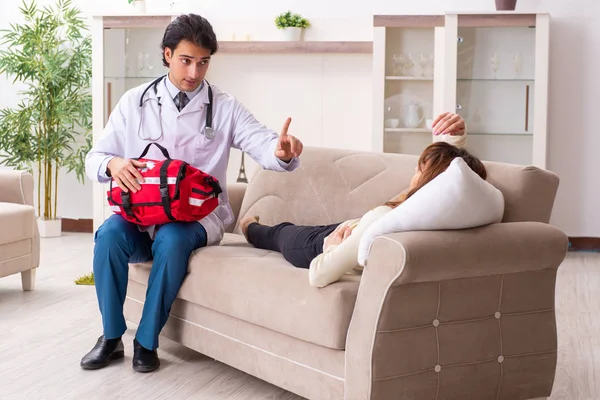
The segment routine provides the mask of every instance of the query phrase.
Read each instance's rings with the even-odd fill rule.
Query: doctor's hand
[[[280,134],[275,153],[275,156],[284,162],[289,163],[293,157],[298,157],[301,153],[303,149],[303,145],[301,141],[295,137],[288,134],[288,129],[291,122],[291,118],[287,118]]]
[[[465,134],[466,125],[464,119],[460,115],[452,113],[447,112],[439,115],[434,121],[432,126],[434,135],[449,134],[455,136],[459,136]]]
[[[144,182],[144,179],[137,168],[142,168],[146,166],[145,163],[129,159],[125,159],[118,157],[114,157],[108,163],[107,168],[111,176],[122,190],[127,193],[130,190],[135,193],[142,188],[139,182]]]

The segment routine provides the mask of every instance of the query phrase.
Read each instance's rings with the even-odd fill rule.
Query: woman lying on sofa
[[[464,120],[458,115],[446,113],[439,116],[433,124],[434,134],[440,132],[438,141],[428,146],[420,156],[416,170],[408,189],[388,202],[369,211],[360,218],[347,221],[342,223],[322,226],[299,226],[287,222],[272,226],[260,225],[258,216],[247,217],[241,221],[241,229],[248,242],[258,248],[281,252],[285,259],[297,268],[309,268],[310,285],[322,287],[339,280],[344,274],[360,268],[357,258],[360,239],[369,226],[395,208],[448,168],[453,159],[460,156],[472,170],[485,180],[487,176],[486,170],[481,161],[462,148],[466,141]],[[442,129],[435,130],[438,123]],[[346,239],[350,242],[340,246]]]

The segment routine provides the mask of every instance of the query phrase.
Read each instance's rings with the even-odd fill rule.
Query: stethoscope
[[[157,96],[158,90],[158,84],[168,75],[163,75],[149,84],[143,92],[140,98],[139,106],[141,110],[140,116],[140,120],[138,128],[138,137],[143,140],[156,141],[162,139],[164,134],[162,122],[162,107],[161,98]],[[141,137],[144,109],[144,105],[149,100],[155,100],[158,105],[158,114],[160,129],[160,135],[158,138],[154,139],[150,137]],[[203,133],[207,139],[213,139],[215,136],[215,131],[212,126],[212,116],[213,94],[210,84],[205,80],[207,86],[209,102],[207,108],[205,127]],[[154,89],[155,98],[144,99],[145,95],[150,89]]]

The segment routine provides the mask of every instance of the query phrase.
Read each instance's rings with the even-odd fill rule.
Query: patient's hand
[[[464,119],[460,115],[452,113],[447,112],[439,115],[434,121],[432,126],[434,135],[447,134],[458,136],[465,134],[466,125]]]
[[[336,230],[329,235],[325,241],[325,248],[334,245],[339,245],[350,236],[353,228],[349,226],[343,227],[340,225]]]

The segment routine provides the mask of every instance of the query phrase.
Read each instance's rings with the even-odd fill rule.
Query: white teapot
[[[424,119],[423,110],[421,106],[418,102],[414,101],[406,106],[405,114],[404,123],[407,128],[415,128],[419,127],[422,123]]]

